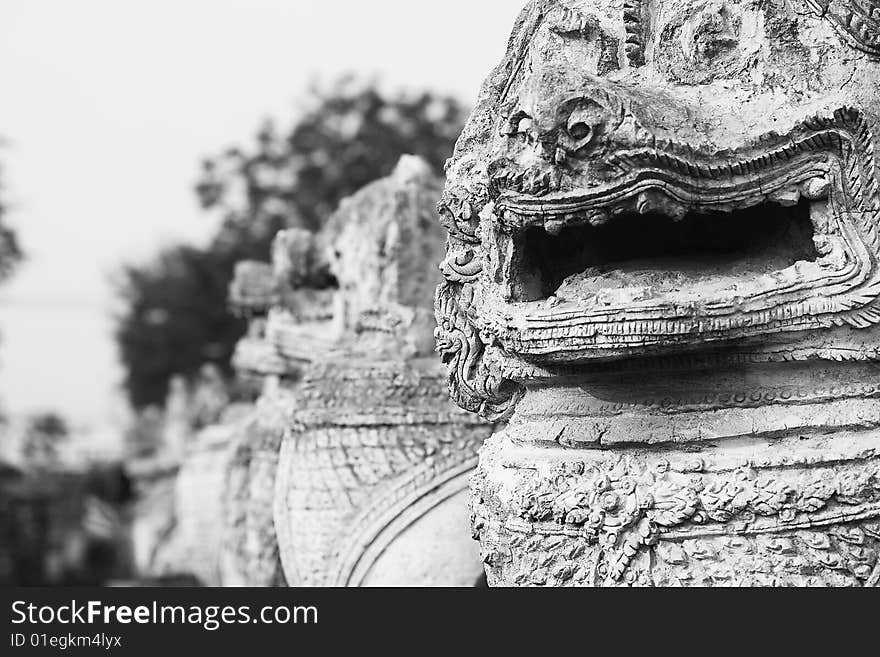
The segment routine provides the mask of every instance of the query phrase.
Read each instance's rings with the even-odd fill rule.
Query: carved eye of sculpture
[[[569,146],[572,150],[577,150],[591,143],[603,126],[602,111],[596,106],[591,104],[574,109],[569,116],[566,125],[566,133],[570,141]]]
[[[580,141],[591,137],[593,132],[593,127],[583,120],[575,120],[574,122],[570,122],[568,128],[569,135],[574,139]]]

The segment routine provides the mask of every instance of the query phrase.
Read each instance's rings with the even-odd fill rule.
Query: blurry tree
[[[244,333],[245,323],[227,312],[226,296],[236,262],[243,259],[268,260],[271,242],[279,229],[297,226],[317,230],[342,199],[371,181],[389,174],[402,154],[422,155],[440,174],[464,122],[465,110],[454,98],[430,93],[385,95],[373,84],[362,84],[347,76],[324,90],[314,86],[292,128],[282,131],[271,122],[263,123],[251,147],[237,147],[204,161],[196,192],[203,208],[220,214],[220,228],[206,249],[178,246],[165,249],[155,261],[145,266],[128,266],[118,287],[126,309],[118,321],[117,338],[126,373],[125,388],[135,409],[164,404],[170,377],[179,373],[194,381],[204,363],[214,363],[225,377],[231,373],[230,360],[235,344]]]
[[[155,406],[148,406],[140,411],[126,429],[124,433],[125,459],[137,459],[156,455],[162,444],[163,439],[164,419],[161,409]]]
[[[62,417],[52,411],[35,415],[29,419],[25,428],[22,446],[22,455],[27,465],[44,467],[58,464],[60,455],[59,451],[62,443],[69,435],[68,425]]]
[[[402,154],[420,154],[440,174],[462,127],[465,116],[462,106],[453,98],[424,92],[418,94],[385,96],[373,84],[364,84],[351,77],[344,77],[326,89],[313,87],[298,119],[290,130],[282,132],[271,121],[265,122],[256,137],[256,144],[250,149],[231,148],[218,157],[204,160],[201,179],[195,187],[203,207],[221,210],[230,237],[238,237],[241,229],[251,233],[275,235],[273,222],[283,224],[292,220],[306,228],[317,229],[341,200],[375,179],[388,175]]]
[[[227,289],[235,262],[255,254],[243,243],[227,249],[205,249],[187,246],[176,246],[164,249],[155,261],[145,266],[129,266],[124,269],[120,292],[126,303],[124,315],[118,321],[116,336],[125,370],[124,384],[131,402],[137,410],[151,405],[164,406],[170,376],[178,373],[194,379],[204,363],[216,363],[226,373],[234,346],[244,329],[244,321],[229,314],[226,304]]]
[[[20,262],[22,258],[22,252],[19,246],[15,233],[4,221],[8,208],[4,198],[3,177],[2,165],[0,168],[0,283],[6,281]],[[5,431],[6,417],[3,409],[0,405],[0,436]],[[0,148],[4,143],[0,138]]]
[[[22,255],[15,233],[5,224],[4,220],[8,209],[3,196],[3,189],[2,168],[0,168],[0,282],[6,280],[12,272],[16,265],[20,262]]]

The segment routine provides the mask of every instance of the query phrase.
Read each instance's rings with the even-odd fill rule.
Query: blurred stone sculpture
[[[510,417],[509,426],[486,443],[472,488],[473,525],[491,585],[879,585],[880,545],[880,198],[875,140],[880,132],[880,5],[873,0],[771,0],[761,3],[733,0],[535,0],[522,10],[504,58],[487,80],[450,163],[440,213],[449,237],[436,302],[437,344],[449,371],[451,396],[463,407],[491,418]]]
[[[164,410],[150,406],[141,413],[131,431],[136,437],[129,437],[135,452],[126,460],[125,469],[133,484],[136,501],[132,513],[130,531],[134,566],[139,578],[158,578],[181,574],[174,563],[175,557],[168,552],[176,517],[175,490],[178,473],[194,433],[189,405],[190,393],[183,378],[176,376],[170,382]]]
[[[234,437],[231,459],[227,466],[220,571],[223,584],[243,586],[277,586],[285,584],[273,519],[273,503],[276,473],[282,434],[289,423],[289,416],[296,404],[296,389],[303,367],[327,348],[321,345],[332,317],[332,278],[326,272],[326,263],[312,261],[314,234],[301,228],[280,231],[273,243],[272,264],[240,262],[230,290],[230,302],[234,309],[249,316],[249,332],[237,345],[233,363],[240,378],[255,381],[260,397]]]
[[[141,493],[132,530],[140,575],[155,578],[190,576],[207,585],[262,586],[285,585],[273,520],[274,484],[281,438],[295,404],[295,391],[303,366],[328,349],[334,282],[326,263],[309,260],[315,249],[313,232],[299,229],[280,231],[274,242],[272,264],[249,261],[239,263],[229,291],[230,308],[248,318],[248,332],[237,345],[233,359],[239,395],[259,397],[254,403],[231,402],[226,385],[215,370],[205,367],[198,385],[191,391],[180,377],[173,380],[160,426],[161,444],[155,453],[128,464]]]
[[[214,373],[206,372],[205,389],[188,390],[182,382],[172,384],[159,430],[162,441],[155,453],[130,460],[125,469],[134,482],[137,501],[132,515],[131,538],[136,571],[141,579],[159,581],[196,581],[202,585],[217,586],[222,584],[220,560],[224,536],[224,513],[226,504],[227,470],[233,455],[235,439],[248,424],[250,405],[239,403],[228,404],[221,410],[217,405],[219,385]],[[201,421],[210,422],[199,429]],[[210,408],[212,416],[205,415]]]
[[[390,177],[374,182],[342,203],[315,242],[317,259],[325,258],[338,287],[334,303],[332,347],[306,368],[291,417],[292,428],[283,438],[276,485],[275,521],[285,574],[290,585],[474,585],[483,574],[478,552],[468,533],[467,488],[479,446],[493,428],[449,404],[443,371],[432,356],[431,292],[437,281],[436,262],[443,249],[444,236],[433,216],[441,185],[421,159],[405,156]]]
[[[132,514],[130,532],[134,568],[139,578],[149,578],[163,575],[159,565],[162,561],[162,552],[174,526],[174,485],[179,467],[179,461],[168,459],[137,458],[126,463],[126,472],[132,481],[136,500]]]
[[[236,437],[242,432],[242,423],[247,422],[248,405],[235,405],[228,409],[222,420],[199,431],[195,437],[180,465],[173,491],[174,524],[157,562],[158,570],[165,575],[192,575],[203,586],[219,586],[224,584],[221,568],[221,556],[225,538],[224,514],[228,481],[228,466],[233,457]]]
[[[272,503],[281,432],[285,423],[280,411],[284,393],[283,388],[278,388],[272,393],[267,393],[257,403],[232,438],[232,449],[229,462],[225,464],[224,504],[222,521],[223,533],[219,559],[220,579],[224,586],[284,586],[285,582],[278,554],[278,546],[272,518]]]

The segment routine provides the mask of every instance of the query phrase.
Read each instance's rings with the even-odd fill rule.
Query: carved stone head
[[[436,303],[438,347],[449,367],[452,395],[463,407],[495,417],[508,413],[525,383],[570,377],[608,361],[705,355],[769,363],[797,360],[871,360],[880,357],[880,225],[880,201],[874,141],[880,115],[880,2],[867,0],[533,0],[520,14],[502,64],[491,73],[447,168],[448,183],[438,211],[449,236]]]
[[[442,252],[445,235],[436,222],[433,211],[441,192],[442,182],[424,159],[406,154],[399,161],[390,175],[373,182],[342,202],[319,237],[330,271],[338,284],[334,311],[337,337],[349,348],[374,356],[381,354],[409,357],[431,354],[433,321],[431,309],[431,293],[440,278],[436,268],[437,253]]]

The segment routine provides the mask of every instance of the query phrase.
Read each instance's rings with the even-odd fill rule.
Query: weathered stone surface
[[[580,1],[534,0],[519,15],[503,62],[490,74],[451,161],[440,211],[449,239],[436,299],[437,345],[449,372],[451,396],[464,408],[511,422],[485,446],[472,491],[474,522],[490,584],[877,585],[880,581],[880,406],[876,373],[880,352],[880,204],[876,153],[880,68],[875,2],[621,0]]]
[[[425,163],[415,158],[404,158],[390,177],[372,183],[342,204],[320,237],[339,288],[334,306],[333,346],[306,369],[292,416],[292,426],[283,439],[276,485],[275,520],[286,578],[292,585],[473,585],[483,573],[477,550],[467,531],[466,491],[479,446],[492,427],[452,406],[446,397],[443,371],[431,357],[431,290],[436,284],[436,261],[443,249],[444,237],[432,214],[441,188]]]

